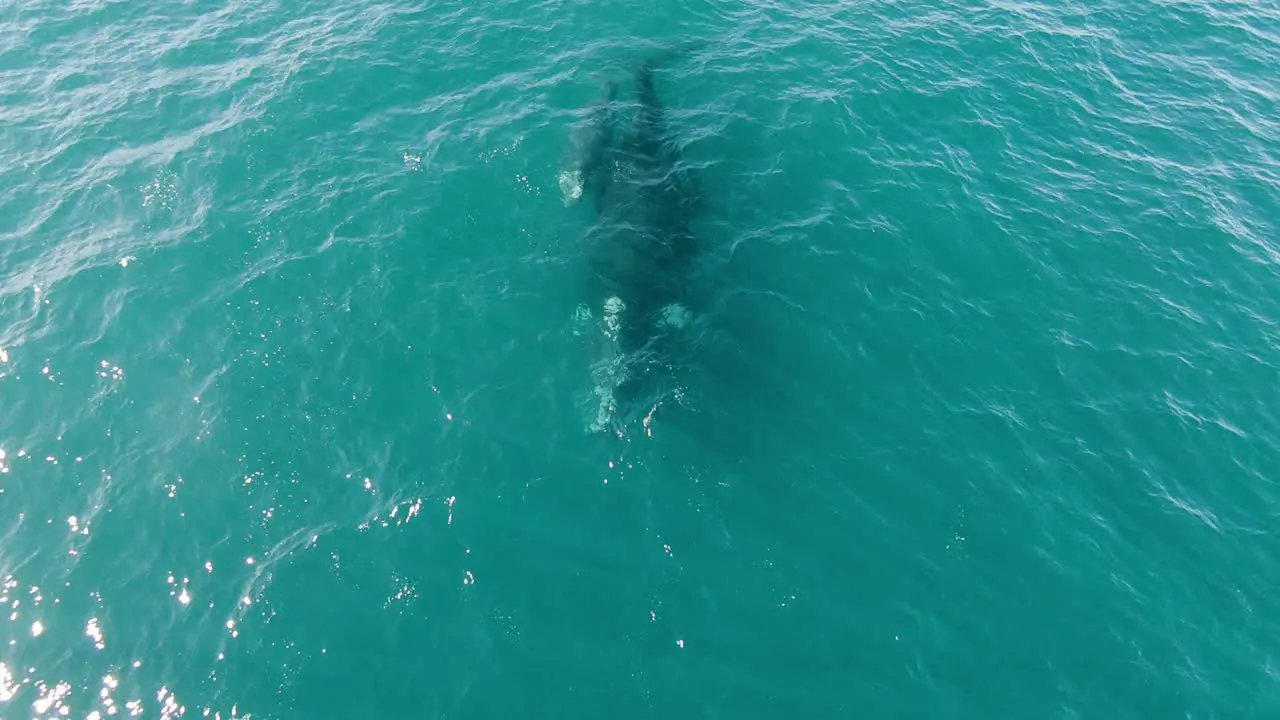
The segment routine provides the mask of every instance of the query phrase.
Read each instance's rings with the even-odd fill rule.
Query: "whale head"
[[[572,205],[582,198],[583,190],[583,173],[581,169],[565,169],[560,172],[558,179],[560,189],[565,206]]]

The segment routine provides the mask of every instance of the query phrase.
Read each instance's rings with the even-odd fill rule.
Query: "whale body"
[[[635,99],[623,121],[616,102],[617,86],[610,85],[607,102],[595,110],[570,143],[572,157],[580,158],[567,180],[562,169],[562,190],[566,190],[566,202],[577,202],[589,194],[596,217],[583,239],[583,254],[588,272],[586,308],[579,308],[579,316],[598,320],[605,351],[592,368],[597,406],[589,431],[618,430],[627,418],[618,416],[620,408],[654,403],[642,379],[669,364],[672,360],[666,341],[690,319],[688,296],[691,265],[698,251],[692,226],[699,204],[695,183],[686,168],[657,92],[654,75],[661,57],[642,62],[633,75]]]

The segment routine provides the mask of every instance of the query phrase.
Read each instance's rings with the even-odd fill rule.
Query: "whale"
[[[578,184],[569,186],[576,202],[591,194],[595,217],[582,239],[586,269],[585,306],[579,306],[578,317],[596,321],[603,351],[591,367],[596,408],[587,430],[620,432],[639,409],[650,415],[660,399],[649,380],[667,374],[675,360],[673,341],[690,320],[691,270],[699,249],[693,226],[701,206],[697,183],[687,167],[656,88],[655,72],[670,54],[640,62],[632,78],[635,98],[622,113],[616,102],[617,87],[610,87],[606,111],[590,114],[593,119],[570,144],[579,169]]]
[[[605,79],[605,96],[589,108],[584,119],[571,132],[562,159],[558,180],[564,204],[570,206],[582,201],[585,194],[594,198],[597,213],[603,200],[602,190],[605,184],[609,161],[608,154],[613,143],[616,126],[614,106],[618,90],[618,83],[613,80]]]

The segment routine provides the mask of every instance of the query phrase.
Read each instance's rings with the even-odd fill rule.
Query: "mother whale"
[[[617,425],[616,411],[620,405],[633,405],[636,401],[657,402],[640,381],[670,360],[663,342],[669,331],[683,326],[688,316],[689,271],[697,249],[692,224],[698,204],[696,190],[671,131],[654,83],[654,67],[668,55],[643,62],[634,74],[635,96],[628,121],[617,129],[616,86],[609,85],[609,100],[595,109],[572,145],[568,173],[577,182],[561,183],[569,203],[587,195],[592,198],[597,218],[584,237],[584,254],[589,270],[587,315],[601,314],[605,354],[593,367],[598,408],[590,429],[596,432]]]

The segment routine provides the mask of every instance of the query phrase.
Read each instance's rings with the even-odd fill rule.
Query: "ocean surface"
[[[3,0],[0,20],[0,718],[316,720],[366,718],[1280,718],[1280,6],[1269,0],[730,2],[511,0],[500,2]],[[668,368],[674,391],[603,432],[589,432],[600,337],[580,320],[592,206],[565,203],[557,180],[568,139],[603,85],[678,47],[654,73],[674,144],[698,179],[700,252],[684,283],[702,299]]]

